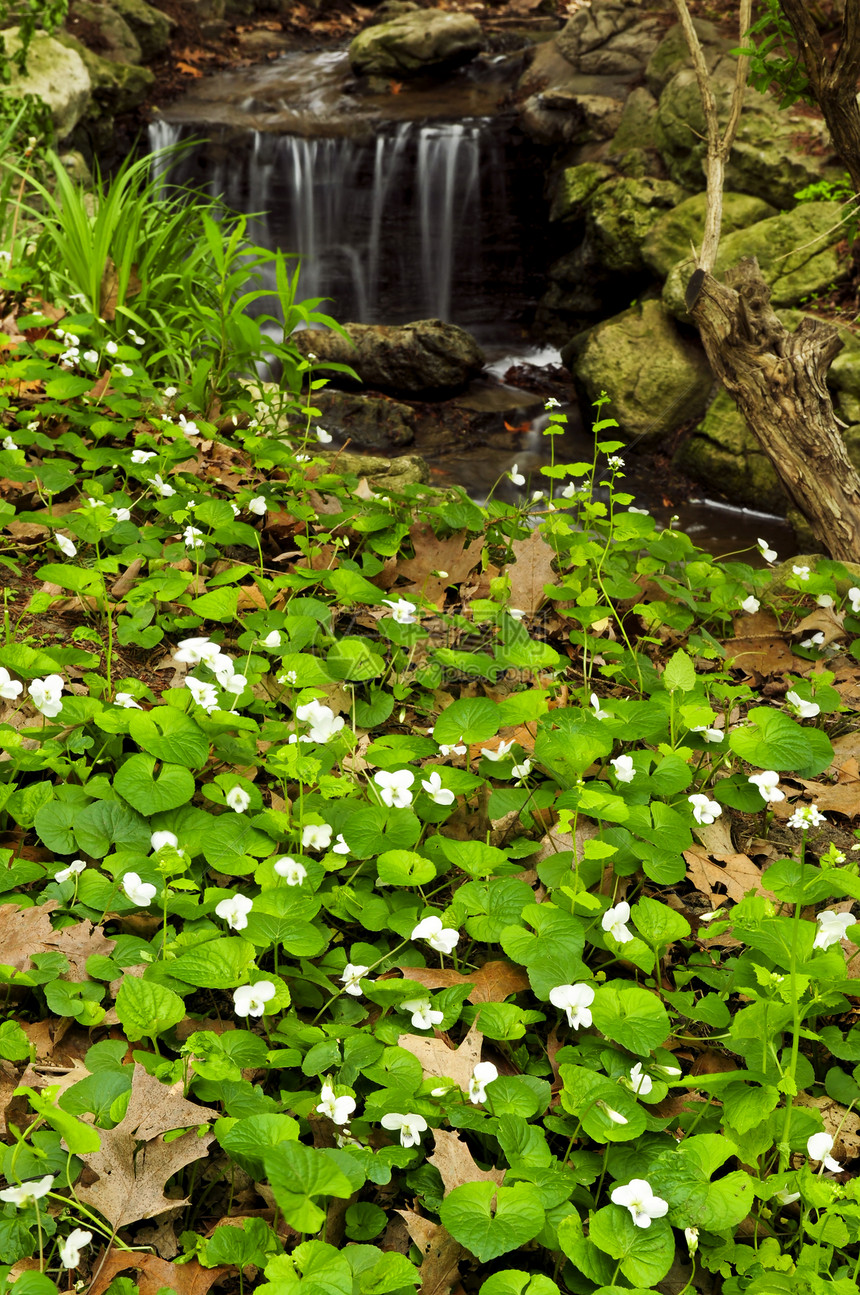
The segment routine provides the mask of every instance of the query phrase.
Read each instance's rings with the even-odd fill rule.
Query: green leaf
[[[13,1061],[26,1059],[30,1057],[30,1045],[28,1037],[20,1025],[15,1022],[8,1020],[0,1023],[0,1058]]]
[[[420,886],[432,881],[436,874],[436,869],[431,861],[416,853],[404,850],[389,850],[380,855],[377,861],[377,869],[379,881],[382,885],[403,886]]]
[[[629,1211],[621,1206],[609,1204],[591,1216],[589,1239],[604,1252],[620,1263],[620,1270],[631,1283],[652,1288],[665,1277],[671,1267],[675,1253],[675,1244],[671,1227],[666,1219],[652,1219],[649,1228],[638,1227],[634,1222]]]
[[[498,709],[488,698],[477,697],[458,699],[445,709],[434,726],[433,736],[437,743],[445,745],[453,745],[462,740],[467,743],[484,742],[496,735],[501,725]]]
[[[494,1274],[483,1283],[480,1289],[480,1295],[559,1295],[559,1289],[555,1282],[543,1274],[531,1274],[520,1270],[508,1269],[506,1271]]]
[[[680,691],[687,694],[695,689],[697,681],[694,663],[689,656],[683,649],[679,649],[670,659],[666,665],[662,678],[664,688],[669,692]]]
[[[455,1239],[484,1263],[516,1249],[537,1235],[544,1223],[545,1213],[536,1191],[531,1185],[520,1183],[513,1187],[498,1186],[491,1181],[464,1184],[450,1192],[442,1202],[440,1217],[442,1224]]]
[[[124,848],[132,852],[145,854],[149,851],[151,831],[148,825],[141,815],[120,801],[94,801],[76,814],[73,828],[76,842],[80,851],[95,858],[102,858],[108,854],[112,846]]]
[[[632,1141],[645,1133],[647,1118],[644,1110],[631,1092],[606,1077],[581,1066],[564,1064],[559,1068],[564,1085],[561,1098],[564,1108],[579,1118],[586,1133],[599,1143]],[[620,1123],[610,1112],[624,1119]]]
[[[171,976],[193,986],[204,988],[225,989],[234,988],[244,982],[255,954],[254,946],[248,941],[237,937],[225,937],[215,939],[197,946],[166,965]]]
[[[79,806],[54,801],[40,807],[35,814],[34,825],[40,838],[47,848],[55,854],[66,855],[71,854],[75,848],[75,839],[72,829],[74,822],[81,811]]]
[[[145,1037],[152,1038],[176,1025],[185,1016],[185,1007],[182,998],[171,990],[156,982],[146,981],[133,976],[125,976],[116,1000],[116,1012],[129,1040],[135,1042]]]
[[[209,754],[209,741],[193,718],[172,706],[165,706],[151,712],[133,711],[129,727],[130,736],[142,749],[160,760],[190,768],[198,768],[206,762]]]
[[[269,1185],[287,1223],[298,1231],[308,1233],[319,1232],[325,1219],[325,1211],[315,1204],[313,1198],[332,1196],[347,1200],[353,1193],[353,1186],[349,1179],[323,1151],[290,1141],[264,1151],[263,1160]]]
[[[156,759],[150,755],[136,754],[129,757],[116,773],[113,784],[116,791],[135,809],[147,816],[177,808],[192,799],[195,789],[194,777],[184,765],[174,764],[163,764],[157,776],[155,772]]]
[[[361,1202],[348,1207],[346,1214],[346,1236],[354,1241],[369,1241],[382,1233],[386,1226],[388,1217],[385,1211],[378,1206],[367,1202]]]
[[[666,946],[677,940],[689,937],[691,933],[691,927],[685,918],[666,904],[648,896],[643,896],[634,906],[632,912],[633,923],[645,941],[653,947]]]
[[[613,981],[597,988],[591,1010],[595,1027],[608,1039],[619,1043],[637,1055],[647,1057],[653,1049],[663,1044],[671,1030],[668,1014],[656,996],[645,989],[620,981]]]
[[[300,1129],[298,1122],[289,1115],[277,1113],[263,1113],[240,1119],[219,1119],[213,1127],[217,1140],[228,1154],[243,1170],[258,1180],[265,1174],[264,1159],[266,1151],[276,1147],[286,1141],[298,1141]]]
[[[238,589],[225,587],[210,591],[191,600],[190,606],[195,613],[209,620],[231,622],[236,619],[238,603]]]
[[[760,769],[796,772],[806,778],[811,778],[824,771],[833,760],[833,748],[827,736],[820,730],[803,726],[776,709],[759,707],[748,710],[746,724],[732,730],[728,739],[731,749],[744,760]]]

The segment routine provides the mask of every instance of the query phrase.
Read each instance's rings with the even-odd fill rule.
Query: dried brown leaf
[[[115,941],[105,936],[102,928],[86,920],[52,933],[51,937],[44,944],[45,949],[60,951],[69,961],[69,972],[61,978],[74,982],[83,982],[88,978],[85,967],[87,959],[94,955],[110,956],[115,946]]]
[[[427,1161],[439,1171],[447,1194],[462,1184],[483,1181],[491,1181],[498,1185],[503,1182],[506,1174],[506,1169],[484,1171],[479,1168],[465,1143],[457,1132],[435,1129],[434,1133],[435,1147],[433,1155],[427,1157]]]
[[[164,1288],[174,1291],[178,1295],[205,1295],[214,1283],[235,1270],[233,1266],[220,1266],[212,1268],[203,1268],[195,1257],[185,1264],[178,1265],[150,1254],[115,1250],[110,1252],[97,1269],[96,1275],[89,1289],[88,1295],[102,1295],[118,1274],[134,1270],[138,1275],[139,1295],[156,1295]]]
[[[513,607],[528,613],[535,613],[546,600],[544,585],[557,585],[557,578],[550,565],[556,555],[538,530],[533,530],[525,540],[513,541],[511,545],[515,559],[507,566],[507,574],[511,582],[510,602]]]
[[[418,593],[438,606],[444,603],[447,587],[460,585],[480,562],[484,540],[479,537],[464,548],[465,532],[460,532],[443,539],[438,538],[429,525],[416,524],[409,530],[415,551],[415,558],[398,560],[396,570],[410,581],[409,585],[398,589],[399,593]],[[433,576],[433,571],[446,571],[446,577]]]
[[[480,1060],[483,1035],[473,1025],[457,1049],[450,1049],[442,1038],[429,1038],[407,1034],[399,1036],[397,1044],[419,1058],[425,1077],[446,1077],[452,1079],[462,1090],[467,1090],[474,1067]]]
[[[396,1211],[404,1220],[410,1236],[424,1257],[420,1269],[421,1284],[420,1295],[448,1295],[459,1281],[459,1259],[468,1252],[441,1226],[425,1219],[410,1210]]]
[[[445,968],[420,968],[399,964],[398,968],[409,979],[416,980],[430,990],[468,984],[474,986],[467,999],[474,1004],[488,1002],[503,1002],[508,996],[529,988],[528,977],[523,969],[505,961],[499,960],[486,963],[475,972],[467,975]]]
[[[0,935],[0,963],[10,966],[19,971],[32,970],[31,954],[45,951],[50,946],[45,943],[54,937],[50,914],[59,906],[55,900],[49,900],[44,904],[28,908],[20,908],[15,904],[4,905],[2,931]]]
[[[696,888],[712,898],[715,908],[724,902],[727,897],[738,903],[749,890],[775,901],[775,896],[762,885],[760,868],[746,855],[735,853],[717,856],[713,860],[704,846],[694,845],[683,854],[688,866],[688,878]],[[714,889],[719,885],[725,887],[725,895]]]

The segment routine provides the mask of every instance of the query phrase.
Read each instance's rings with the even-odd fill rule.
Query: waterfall
[[[170,173],[174,182],[193,182],[234,209],[255,214],[252,235],[259,243],[301,256],[300,297],[327,297],[329,312],[342,320],[395,323],[425,317],[437,317],[478,329],[512,316],[510,300],[522,279],[522,243],[511,223],[511,197],[503,137],[489,119],[473,118],[454,123],[399,122],[386,125],[371,141],[344,137],[305,137],[257,131],[233,133],[192,148]],[[149,128],[152,150],[179,141],[189,131],[161,122]]]

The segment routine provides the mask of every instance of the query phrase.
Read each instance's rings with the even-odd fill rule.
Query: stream
[[[492,491],[512,501],[544,484],[538,469],[550,460],[542,405],[520,379],[504,381],[509,370],[536,375],[538,391],[561,381],[569,429],[555,445],[557,462],[590,459],[594,450],[557,351],[534,342],[528,331],[548,255],[541,151],[523,132],[507,98],[522,65],[516,56],[498,55],[478,59],[440,83],[393,83],[382,93],[359,93],[344,50],[287,53],[265,64],[205,77],[150,125],[151,151],[182,143],[187,146],[170,170],[170,182],[199,188],[251,217],[250,235],[257,243],[301,257],[298,297],[326,297],[322,308],[340,321],[394,324],[437,317],[469,330],[488,356],[486,374],[471,386],[460,403],[498,417],[498,431],[489,431],[483,444],[440,453],[419,445],[437,484],[461,483],[479,501]],[[675,503],[650,462],[629,452],[624,487],[665,526],[673,518],[702,547],[722,554],[752,545],[760,534],[784,555],[793,550],[792,532],[783,519],[698,498]],[[515,463],[528,480],[520,489],[504,476]]]

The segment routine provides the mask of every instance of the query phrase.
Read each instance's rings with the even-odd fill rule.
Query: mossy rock
[[[70,34],[75,35],[74,26],[77,19],[98,30],[100,41],[99,55],[113,62],[138,65],[142,62],[142,52],[140,44],[131,28],[119,12],[112,6],[90,0],[77,0],[67,20],[70,27]]]
[[[650,149],[655,147],[656,141],[655,130],[658,104],[656,99],[647,88],[640,86],[631,91],[626,99],[620,123],[609,148],[610,156],[633,148]]]
[[[725,390],[721,390],[709,407],[701,426],[681,444],[673,460],[673,465],[703,484],[708,485],[736,504],[784,515],[789,502],[770,459],[763,451],[732,398]]]
[[[670,28],[653,53],[647,65],[645,74],[647,87],[651,95],[658,97],[677,73],[691,64],[688,46],[681,26],[677,24]],[[694,23],[710,72],[722,56],[726,55],[734,43],[721,37],[715,25],[707,20],[694,19]]]
[[[483,34],[479,22],[471,15],[434,9],[422,9],[367,28],[356,36],[349,47],[349,61],[354,72],[359,75],[390,77],[414,76],[428,71],[449,70],[469,62],[483,47]]]
[[[143,102],[155,82],[155,74],[145,66],[120,63],[101,57],[66,33],[59,33],[57,37],[68,49],[76,51],[85,65],[89,75],[91,86],[91,94],[84,121],[91,122],[107,119],[131,111]]]
[[[79,47],[67,47],[65,41],[36,31],[29,47],[26,74],[22,76],[11,62],[11,57],[20,46],[19,28],[9,28],[3,31],[6,55],[9,59],[10,82],[0,86],[0,93],[17,100],[31,94],[45,103],[51,114],[58,140],[66,138],[85,114],[89,105],[92,86],[89,73]]]
[[[841,223],[844,213],[839,203],[808,203],[730,234],[720,242],[714,273],[718,278],[745,257],[757,257],[763,277],[772,288],[771,303],[775,307],[796,305],[813,296],[827,291],[850,275],[850,263],[838,255],[836,248],[845,235]],[[694,267],[692,259],[688,258],[673,265],[664,285],[663,301],[679,320],[687,317],[684,298],[687,283]]]
[[[149,62],[165,51],[169,44],[173,21],[166,13],[142,0],[110,0],[111,7],[119,13],[131,30],[138,41],[144,62]]]
[[[556,184],[549,215],[550,222],[561,221],[569,222],[579,220],[584,216],[591,199],[599,187],[613,176],[613,169],[601,163],[587,162],[576,166],[566,168],[560,172]]]
[[[644,239],[641,250],[643,261],[661,277],[666,277],[674,265],[690,255],[691,244],[699,247],[703,236],[708,196],[703,192],[688,197],[672,210],[659,217]],[[777,214],[774,208],[759,198],[745,194],[723,193],[722,235],[747,227]]]
[[[687,193],[674,183],[647,177],[637,178],[623,177],[608,181],[599,187],[590,202],[587,219],[587,227],[602,265],[616,273],[635,272],[643,269],[642,244],[652,227],[668,210],[677,207]]]
[[[600,324],[572,343],[578,353],[571,365],[575,378],[590,403],[606,390],[611,400],[608,412],[619,421],[621,437],[627,441],[642,440],[651,445],[665,441],[677,427],[702,415],[713,380],[705,355],[698,345],[682,336],[668,310],[657,300],[648,300]]]

